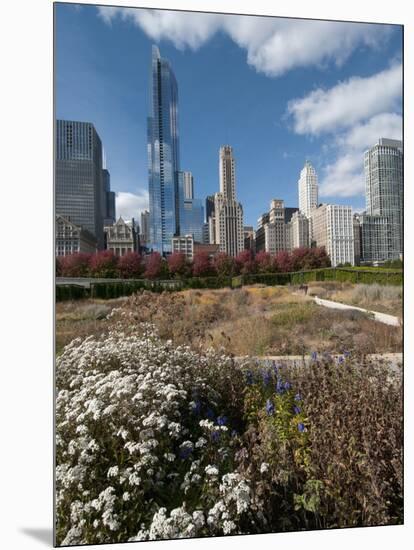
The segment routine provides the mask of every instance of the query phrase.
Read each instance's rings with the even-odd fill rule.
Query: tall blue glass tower
[[[168,61],[162,58],[157,47],[153,45],[150,90],[150,111],[148,119],[148,139],[147,143],[149,171],[149,200],[150,220],[149,224],[150,238],[150,247],[162,254],[171,252],[172,242],[172,237],[180,234],[180,210],[182,211],[183,190],[178,188],[180,184],[178,174],[180,169],[179,160],[178,109],[178,92],[176,79]]]

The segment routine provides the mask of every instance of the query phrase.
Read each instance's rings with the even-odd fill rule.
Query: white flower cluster
[[[217,460],[226,455],[225,442],[228,428],[208,420],[199,420],[188,404],[195,395],[206,403],[213,403],[220,397],[210,382],[228,367],[230,359],[210,351],[198,354],[183,346],[178,347],[160,340],[151,325],[145,325],[138,334],[113,331],[103,339],[90,338],[73,340],[57,359],[56,440],[57,531],[59,544],[81,544],[113,542],[132,538],[136,540],[196,536],[202,534],[228,533],[236,531],[235,519],[248,508],[249,487],[236,473],[220,476],[220,463],[211,464],[208,458],[214,435],[219,432],[222,438],[216,446]],[[164,496],[171,494],[182,495],[182,502],[168,514],[165,506],[160,505]],[[207,487],[212,491],[210,500],[206,497],[203,505],[196,503],[197,495]],[[217,497],[223,503],[225,510],[213,511]],[[191,493],[193,501],[187,509],[184,500]],[[217,521],[213,528],[210,519],[217,515]]]

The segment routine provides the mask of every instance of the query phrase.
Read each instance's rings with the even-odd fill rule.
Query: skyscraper
[[[219,165],[220,191],[225,199],[230,201],[235,200],[235,163],[233,155],[233,151],[231,146],[225,145],[220,148]]]
[[[204,211],[201,199],[194,198],[194,192],[193,177],[191,172],[177,171],[179,195],[179,213],[180,217],[179,234],[181,236],[192,235],[195,242],[202,242],[203,236]]]
[[[298,183],[299,201],[299,211],[309,218],[311,213],[312,209],[316,207],[318,203],[318,181],[316,171],[309,161],[306,161],[303,169],[302,169]]]
[[[104,226],[111,225],[115,223],[116,216],[115,203],[115,192],[111,191],[110,184],[110,174],[107,169],[103,169],[103,177],[104,199],[104,211],[103,215],[104,221]]]
[[[183,171],[183,185],[184,199],[193,199],[194,197],[194,191],[193,176],[191,172],[187,171]]]
[[[214,209],[215,224],[214,233],[214,243],[219,245],[220,251],[235,256],[244,249],[243,214],[242,205],[236,201],[235,180],[235,164],[232,147],[227,145],[220,148],[219,161],[220,192],[215,194]]]
[[[55,205],[56,213],[77,226],[87,230],[96,238],[98,249],[103,249],[104,244],[103,217],[106,207],[104,203],[105,193],[102,164],[102,143],[92,123],[61,120],[57,120],[56,125],[55,193]]]
[[[149,241],[149,212],[150,211],[146,210],[142,212],[141,213],[141,228],[140,241],[142,245],[146,245]]]
[[[150,111],[148,119],[147,142],[149,173],[150,246],[161,253],[171,252],[172,236],[180,234],[180,203],[183,199],[183,189],[179,189],[178,174],[180,169],[179,156],[178,111],[178,90],[175,76],[168,61],[160,56],[159,48],[152,46],[152,55],[150,103]]]
[[[387,222],[390,226],[388,231],[391,237],[390,249],[386,257],[374,258],[378,260],[389,259],[398,259],[402,253],[403,246],[403,152],[402,141],[380,138],[377,144],[367,151],[366,150],[364,159],[366,192],[366,215],[371,216],[379,216],[387,218]],[[386,222],[377,220],[376,225],[383,228]],[[366,222],[370,221],[366,218]]]

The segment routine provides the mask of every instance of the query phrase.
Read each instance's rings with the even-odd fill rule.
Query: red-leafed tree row
[[[193,260],[189,261],[183,253],[173,253],[165,260],[157,251],[145,257],[133,252],[117,258],[111,251],[101,251],[96,254],[91,255],[80,253],[56,258],[56,276],[68,277],[137,278],[158,279],[195,277],[222,276],[232,276],[241,274],[272,273],[296,271],[330,267],[330,260],[323,247],[317,248],[297,248],[290,253],[286,251],[281,251],[275,255],[262,251],[254,255],[250,250],[244,250],[235,258],[221,252],[211,259],[205,251],[196,253]]]

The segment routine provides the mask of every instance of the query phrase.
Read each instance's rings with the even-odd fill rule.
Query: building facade
[[[209,241],[219,245],[220,251],[235,257],[244,249],[243,214],[242,205],[236,201],[235,178],[235,161],[233,155],[233,151],[231,146],[227,145],[220,148],[219,161],[220,192],[215,194],[214,203],[214,230],[212,230],[210,235],[214,240]]]
[[[246,250],[250,250],[255,253],[255,231],[253,227],[254,226],[244,226],[244,249]]]
[[[352,208],[348,206],[334,205],[323,204],[312,210],[311,215],[313,234],[313,238],[317,246],[324,246],[330,258],[333,268],[339,264],[349,263],[353,266],[355,261],[354,246],[354,234]]]
[[[111,191],[110,182],[110,174],[107,169],[103,169],[103,181],[104,193],[103,202],[104,206],[103,219],[104,226],[112,225],[116,220],[116,211],[115,192]]]
[[[183,171],[183,185],[184,199],[193,199],[194,197],[194,189],[193,176],[191,172],[189,171]]]
[[[296,210],[293,214],[290,220],[287,225],[287,246],[288,250],[292,250],[296,248],[303,247],[310,247],[310,233],[309,229],[310,225],[309,219],[303,214]]]
[[[192,235],[181,236],[173,237],[172,242],[172,253],[183,253],[187,259],[192,260],[194,256],[194,239]]]
[[[95,254],[97,250],[97,242],[95,237],[90,232],[58,215],[56,216],[55,231],[55,252],[56,256],[65,256],[77,253]]]
[[[184,199],[182,220],[182,232],[185,236],[191,234],[196,242],[203,242],[204,214],[202,200],[200,199],[193,198],[191,199]]]
[[[126,223],[121,216],[115,224],[105,227],[107,249],[113,252],[117,256],[121,257],[128,253],[137,251],[137,241],[135,225],[134,221]]]
[[[391,236],[390,250],[387,254],[388,259],[399,259],[403,251],[403,150],[402,141],[380,138],[377,144],[366,152],[364,157],[366,200],[366,214],[373,216],[384,216],[390,225],[389,231]],[[386,222],[377,221],[372,223],[381,229]],[[383,241],[382,237],[378,237],[378,242]],[[365,251],[371,256],[376,255]]]
[[[178,89],[176,79],[169,62],[161,57],[158,47],[152,46],[152,55],[150,103],[150,111],[148,119],[147,140],[149,175],[150,247],[161,253],[171,252],[172,237],[180,234],[180,203],[184,195],[183,189],[179,190],[178,173],[180,169],[179,154],[178,113]]]
[[[312,209],[317,207],[318,203],[318,180],[316,172],[314,168],[310,162],[307,160],[300,174],[300,177],[298,181],[299,207],[299,211],[307,217],[310,217]]]
[[[146,246],[149,242],[150,238],[149,225],[149,212],[148,210],[144,210],[141,214],[140,235],[140,241],[141,245]]]
[[[360,255],[363,263],[381,263],[386,261],[395,259],[393,247],[393,227],[386,216],[372,215],[364,213],[359,216],[360,234]]]
[[[62,120],[57,120],[56,125],[55,192],[55,212],[71,223],[88,231],[94,236],[99,250],[104,248],[103,220],[103,214],[106,210],[106,193],[103,179],[102,156],[102,143],[92,123]]]

